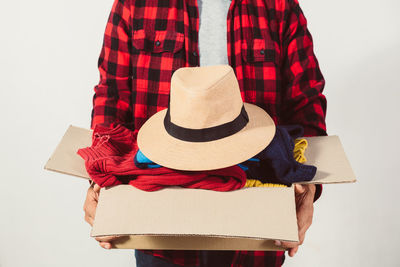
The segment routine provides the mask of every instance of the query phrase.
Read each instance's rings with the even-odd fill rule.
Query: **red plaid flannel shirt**
[[[122,124],[136,132],[151,115],[167,107],[171,76],[177,68],[189,66],[199,66],[198,37],[199,22],[197,0],[115,0],[106,26],[103,43],[98,63],[100,79],[94,90],[91,129],[97,124],[109,125]],[[229,63],[235,71],[244,101],[258,105],[267,111],[277,124],[299,124],[304,127],[305,136],[326,135],[325,117],[326,113],[326,99],[322,93],[325,82],[314,54],[312,38],[307,28],[307,23],[297,0],[232,0],[227,17],[227,51]],[[235,251],[231,266],[281,266],[284,259],[284,252],[242,251]],[[199,262],[199,251],[146,250],[146,252],[183,266],[197,266]]]

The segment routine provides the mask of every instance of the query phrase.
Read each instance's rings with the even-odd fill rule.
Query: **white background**
[[[99,78],[97,63],[106,22],[113,0],[75,0],[61,1],[40,0],[34,1],[21,0],[17,1],[0,1],[0,97],[1,139],[0,240],[0,267],[23,266],[134,266],[134,251],[106,251],[89,237],[90,226],[84,221],[82,208],[88,184],[85,180],[42,170],[44,165],[69,125],[89,128],[93,89]],[[305,243],[293,259],[288,257],[285,266],[400,266],[398,252],[400,240],[399,189],[399,102],[400,22],[398,15],[400,4],[397,0],[331,1],[301,0],[300,4],[308,20],[310,30],[314,38],[315,52],[326,80],[325,94],[328,100],[327,125],[329,135],[339,135],[358,178],[358,184],[326,185],[321,199],[316,203],[314,221],[307,234]]]

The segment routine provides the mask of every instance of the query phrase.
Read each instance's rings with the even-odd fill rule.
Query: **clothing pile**
[[[296,151],[303,151],[307,143],[305,139],[296,139],[297,148],[295,144],[295,138],[301,136],[302,128],[298,126],[277,126],[277,131],[271,143],[261,152],[254,157],[237,165],[221,169],[206,171],[180,171],[160,166],[146,157],[138,148],[135,133],[121,125],[111,128],[96,125],[93,134],[92,146],[78,150],[78,154],[84,159],[86,168],[91,179],[101,187],[123,184],[129,184],[146,191],[154,191],[170,186],[180,186],[188,188],[208,189],[218,191],[230,191],[253,186],[272,186],[281,184],[289,186],[293,183],[301,181],[310,181],[315,175],[316,167],[302,164],[295,160],[294,155]],[[301,152],[298,157],[298,160],[305,158]]]

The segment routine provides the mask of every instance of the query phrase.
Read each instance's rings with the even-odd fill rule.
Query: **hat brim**
[[[145,156],[154,162],[162,166],[178,170],[193,171],[214,170],[232,166],[245,161],[262,151],[271,141],[275,134],[275,125],[271,117],[262,109],[254,104],[244,103],[245,108],[249,118],[248,124],[241,130],[235,134],[221,139],[207,142],[190,142],[177,139],[168,134],[164,127],[163,122],[167,109],[158,112],[148,119],[139,130],[137,140],[139,148]]]

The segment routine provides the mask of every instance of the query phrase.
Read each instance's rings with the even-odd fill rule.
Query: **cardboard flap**
[[[91,236],[114,235],[139,235],[180,236],[184,235],[191,236],[226,237],[298,241],[296,211],[294,196],[294,187],[282,188],[249,188],[228,192],[220,192],[209,190],[196,189],[168,188],[153,192],[146,192],[135,188],[130,185],[120,185],[109,188],[101,188],[100,195],[96,214]]]
[[[308,144],[305,154],[307,160],[306,164],[317,166],[317,172],[314,178],[311,182],[304,182],[306,183],[323,184],[356,182],[355,175],[346,156],[343,148],[338,136],[322,136],[318,137],[306,137]],[[86,171],[84,161],[76,152],[80,148],[91,146],[91,142],[92,130],[80,128],[74,126],[70,126],[52,155],[45,166],[45,169],[85,178],[89,180],[89,176]]]
[[[46,169],[52,171],[58,172],[83,178],[89,179],[89,176],[86,170],[84,161],[76,152],[81,148],[87,147],[91,146],[92,142],[92,130],[82,128],[70,125],[59,144],[57,146],[51,157],[49,159],[44,167]]]
[[[305,137],[310,145],[305,152],[305,156],[307,159],[306,165],[312,165],[317,167],[317,171],[312,181],[304,183],[323,184],[356,182],[356,178],[345,153],[342,145],[338,136],[320,136],[316,137]]]

